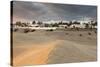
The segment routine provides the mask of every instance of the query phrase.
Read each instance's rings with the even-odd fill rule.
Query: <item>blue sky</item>
[[[65,4],[49,3],[32,2],[16,1],[14,1],[13,4],[13,18],[14,22],[19,21],[31,21],[36,20],[41,21],[45,21],[56,20],[54,21],[63,20],[68,20],[66,21],[75,20],[83,20],[84,17],[86,20],[87,20],[91,18],[96,19],[97,19],[97,8],[96,6],[82,5],[77,5]]]

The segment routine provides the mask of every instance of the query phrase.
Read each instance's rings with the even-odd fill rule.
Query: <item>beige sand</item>
[[[14,66],[19,66],[28,65],[32,65],[35,64],[33,65],[38,64],[46,64],[48,57],[49,53],[53,50],[51,49],[55,49],[53,48],[55,47],[57,43],[60,43],[57,41],[53,42],[43,44],[43,46],[37,46],[37,45],[29,47],[27,50],[15,57],[14,56],[14,61],[13,62]]]
[[[92,31],[62,31],[56,30],[58,31],[38,31],[26,33],[18,32],[14,32],[13,35],[13,65],[16,66],[34,65],[43,64],[53,64],[64,63],[81,62],[92,61],[96,61],[97,59],[97,36],[96,36],[97,34]],[[88,32],[91,32],[91,35],[88,35]],[[82,36],[79,36],[79,34],[82,34]],[[66,34],[67,33],[69,34]]]

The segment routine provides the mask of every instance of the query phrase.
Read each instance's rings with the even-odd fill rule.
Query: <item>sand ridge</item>
[[[42,47],[41,46],[34,46],[29,48],[29,49],[22,53],[22,54],[18,55],[17,57],[15,57],[13,62],[14,66],[33,65],[33,64],[36,65],[36,64],[46,64],[46,62],[48,58],[49,53],[55,48],[56,45],[57,45],[57,43],[59,43],[59,41],[51,42],[50,43],[46,43],[42,45]],[[37,47],[37,49],[35,47]],[[34,48],[35,48],[35,49]]]
[[[96,44],[97,40],[96,33],[95,33],[92,31],[62,31],[56,30],[58,31],[47,32],[49,31],[37,31],[30,33],[32,32],[27,33],[27,34],[19,32],[14,32],[13,39],[14,37],[13,42],[13,65],[16,66],[28,66],[33,65],[46,64],[50,64],[67,63],[79,62],[96,61],[97,59],[97,42]],[[92,35],[88,35],[88,32],[92,33],[90,34]],[[82,34],[82,36],[78,35],[81,34]]]

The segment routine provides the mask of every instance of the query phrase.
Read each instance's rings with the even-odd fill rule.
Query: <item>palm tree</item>
[[[18,21],[14,24],[17,26],[22,26],[22,25],[21,21]]]
[[[70,21],[68,25],[69,26],[73,25],[72,24],[72,21]]]
[[[44,25],[45,27],[49,27],[49,24],[45,23]]]
[[[80,24],[80,22],[76,21],[74,22],[72,23],[74,24]]]
[[[85,25],[86,30],[87,29],[89,28],[89,24],[87,22]]]
[[[51,26],[54,27],[59,27],[59,24],[57,23],[55,23]]]
[[[37,25],[38,24],[40,27],[42,24],[42,22],[38,21]]]
[[[97,27],[97,21],[93,23],[92,24],[92,25],[94,29],[96,25]]]
[[[33,20],[32,24],[36,24],[35,20],[34,22]]]
[[[63,22],[61,21],[57,24],[63,24]]]

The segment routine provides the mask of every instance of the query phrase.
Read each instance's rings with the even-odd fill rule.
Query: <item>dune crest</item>
[[[29,65],[31,65],[35,64],[33,65],[40,64],[46,64],[46,62],[48,58],[49,53],[53,50],[57,43],[60,43],[58,41],[47,43],[46,43],[41,46],[35,46],[31,47],[27,50],[13,59],[15,60],[13,62],[15,67],[16,65],[18,66],[27,65],[25,64]],[[35,47],[39,49],[34,49]]]

